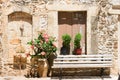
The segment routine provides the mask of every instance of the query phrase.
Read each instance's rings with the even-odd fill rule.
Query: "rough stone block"
[[[16,45],[21,43],[21,40],[19,39],[12,39],[10,42],[10,44]]]

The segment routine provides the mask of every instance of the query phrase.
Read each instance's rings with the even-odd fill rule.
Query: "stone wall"
[[[101,2],[99,7],[100,7],[98,15],[96,19],[95,19],[97,22],[97,26],[93,26],[92,31],[93,29],[93,34],[91,35],[95,36],[96,45],[95,48],[96,52],[100,54],[113,54],[113,65],[112,69],[115,75],[116,74],[118,73],[118,15],[114,15],[113,13],[113,15],[108,13],[109,9],[111,9],[112,5],[107,1],[102,1],[104,2]],[[97,50],[96,48],[97,46]]]
[[[104,0],[58,0],[46,0],[48,1],[41,0],[36,2],[28,0],[11,0],[9,1],[5,0],[5,3],[4,1],[0,3],[0,38],[1,42],[0,47],[1,52],[0,55],[4,56],[6,59],[3,61],[8,63],[8,62],[12,63],[13,59],[13,55],[17,54],[16,53],[16,48],[20,46],[21,44],[24,49],[25,49],[24,53],[26,53],[28,52],[30,48],[26,45],[27,41],[32,39],[36,37],[40,30],[45,30],[50,34],[54,36],[58,39],[58,12],[61,11],[87,11],[87,23],[86,21],[87,29],[87,54],[104,54],[108,53],[109,54],[113,54],[114,56],[112,71],[117,73],[118,65],[117,66],[118,58],[118,15],[116,14],[110,14],[108,13],[112,6],[110,2],[109,4],[109,0],[104,1]],[[21,22],[20,20],[18,21],[9,22],[9,15],[16,12],[23,12],[28,14],[32,16],[32,23],[29,23],[25,21]],[[21,36],[20,29],[23,24],[24,24],[24,29],[23,36]],[[57,47],[58,46],[58,42],[56,42]]]

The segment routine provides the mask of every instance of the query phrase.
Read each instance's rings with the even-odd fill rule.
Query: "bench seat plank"
[[[58,59],[54,59],[57,60],[112,60],[112,58],[56,58]]]
[[[73,57],[78,57],[76,58],[81,57],[90,57],[88,58],[93,57],[111,57],[111,54],[106,54],[100,55],[102,54],[97,54],[95,55],[58,55],[58,57],[68,57],[66,58],[70,57],[68,58]]]
[[[113,65],[109,64],[82,64],[84,65],[78,64],[80,65],[76,64],[78,65],[74,64],[75,65],[71,64],[67,65],[69,64],[62,64],[64,65],[60,64],[56,64],[58,65],[54,64],[56,65],[52,66],[52,68],[96,68],[105,67],[109,67]]]
[[[110,63],[111,65],[112,61],[62,61],[64,62],[60,61],[55,61],[54,64],[84,64],[82,63],[91,64],[93,63],[94,65],[95,63],[100,64],[106,64]]]

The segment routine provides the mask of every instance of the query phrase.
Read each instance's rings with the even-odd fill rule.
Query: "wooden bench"
[[[101,70],[101,75],[103,75],[104,69],[105,68],[110,68],[112,65],[112,54],[99,54],[95,55],[58,55],[56,59],[54,59],[53,66],[52,65],[52,70],[53,72],[54,68],[59,68],[60,72],[59,73],[61,78],[62,76],[62,69],[65,68],[100,68]]]

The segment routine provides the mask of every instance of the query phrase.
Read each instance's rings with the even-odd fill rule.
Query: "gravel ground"
[[[117,78],[119,77],[115,76],[111,75],[113,76],[101,76],[103,77],[95,76],[97,77],[89,76],[82,76],[78,77],[80,76],[76,77],[70,76],[69,77],[65,76],[67,77],[62,77],[62,79],[61,80],[119,80]],[[59,80],[61,79],[58,77],[54,77],[50,78],[52,77],[42,78],[26,78],[22,76],[8,76],[4,77],[0,77],[0,80]]]
[[[83,76],[77,77],[79,76],[75,77],[71,76],[72,77],[62,77],[62,80],[118,80],[118,76],[114,76],[112,75],[110,76],[101,76],[103,77],[95,76]],[[60,80],[60,78],[56,77],[50,79],[54,80]]]
[[[26,78],[22,76],[7,76],[5,77],[0,77],[0,80],[51,80],[51,78]]]

